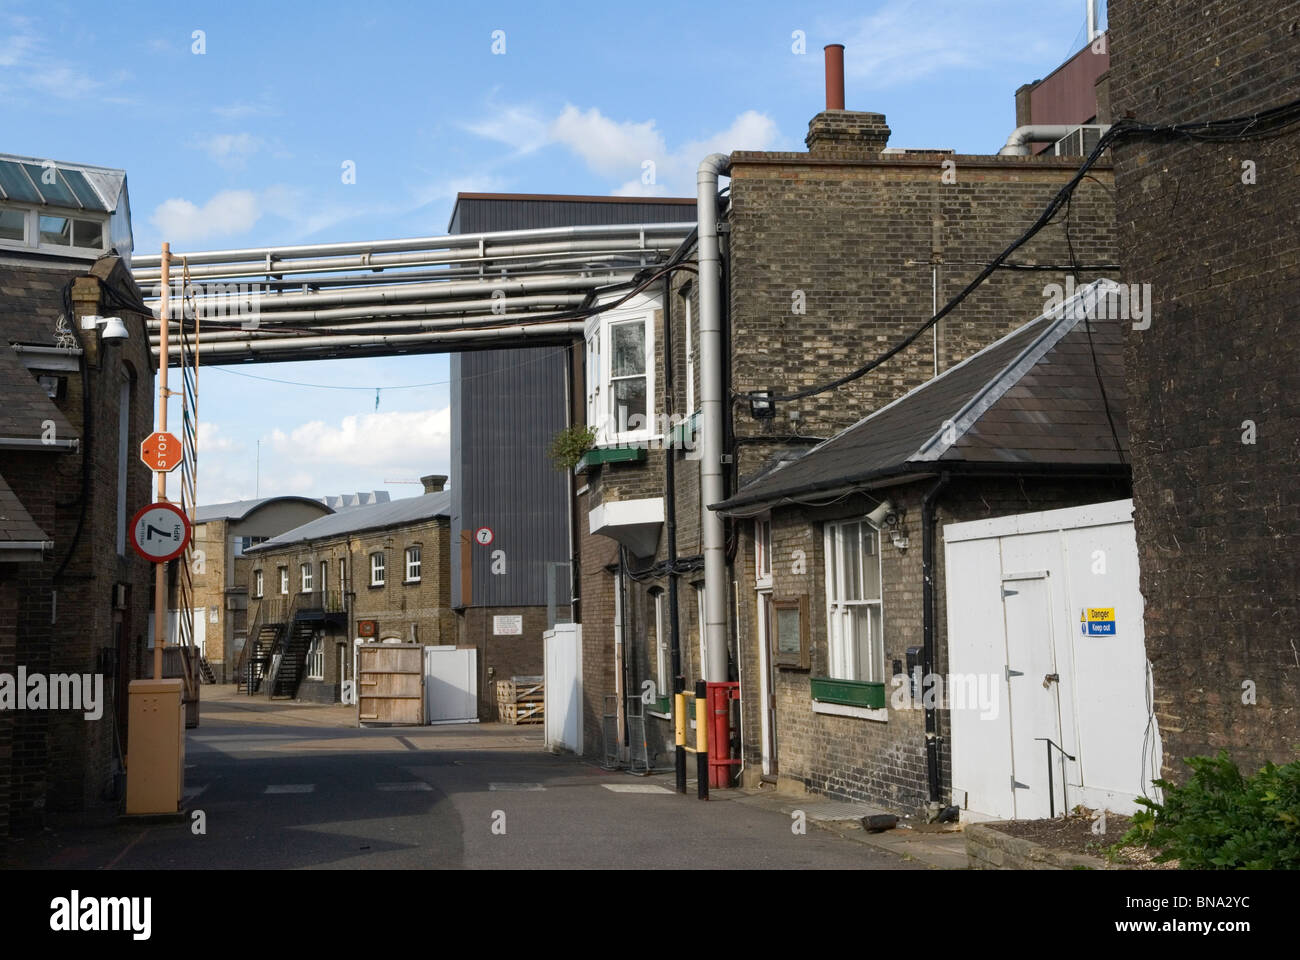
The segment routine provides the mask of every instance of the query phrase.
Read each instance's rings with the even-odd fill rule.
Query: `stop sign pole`
[[[158,429],[163,433],[167,432],[169,390],[168,385],[169,347],[169,312],[168,295],[170,283],[169,270],[171,257],[169,243],[164,241],[160,258],[161,274],[161,297],[159,306],[160,336],[159,383],[159,406]],[[154,662],[153,680],[161,680],[163,671],[163,648],[166,641],[166,580],[164,563],[155,563]],[[156,501],[166,502],[167,471],[155,468],[156,486]]]

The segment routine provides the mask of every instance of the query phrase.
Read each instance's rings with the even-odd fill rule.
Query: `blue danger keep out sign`
[[[1117,625],[1114,608],[1085,608],[1081,613],[1081,632],[1086,636],[1115,636],[1117,632]]]

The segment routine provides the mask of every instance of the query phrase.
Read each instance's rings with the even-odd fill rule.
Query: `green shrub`
[[[556,468],[568,472],[573,470],[584,454],[593,447],[596,436],[596,428],[585,426],[573,426],[561,431],[552,438],[548,453]]]
[[[1115,849],[1138,843],[1158,851],[1155,861],[1178,860],[1182,869],[1300,869],[1300,760],[1279,767],[1270,762],[1251,778],[1243,777],[1224,749],[1217,757],[1193,757],[1184,761],[1193,770],[1189,782],[1179,786],[1160,779],[1154,782],[1164,791],[1164,803],[1140,797],[1137,802],[1147,808],[1134,814],[1132,827],[1121,839]]]

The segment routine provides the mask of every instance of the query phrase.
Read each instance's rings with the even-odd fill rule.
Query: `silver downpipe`
[[[709,682],[725,682],[727,678],[726,618],[728,589],[725,556],[724,518],[707,506],[723,501],[724,489],[722,472],[723,408],[723,365],[728,359],[723,355],[721,265],[718,234],[718,179],[730,171],[729,157],[713,153],[700,163],[697,174],[698,261],[699,279],[701,386],[701,467],[702,531],[705,580],[705,679]]]

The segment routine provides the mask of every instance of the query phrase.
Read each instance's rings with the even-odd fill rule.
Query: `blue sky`
[[[420,3],[135,3],[112,6],[0,0],[0,152],[123,168],[128,172],[136,250],[154,252],[167,239],[175,251],[442,234],[457,191],[694,195],[694,166],[714,149],[802,149],[808,121],[824,104],[822,45],[846,44],[846,107],[886,113],[895,146],[995,152],[1014,125],[1014,90],[1052,70],[1084,43],[1084,0],[872,0],[855,3],[468,4]],[[387,482],[448,470],[447,358],[432,356],[204,369],[200,389],[200,499],[209,502],[274,493],[326,494],[373,488],[408,497],[420,488]],[[641,185],[643,160],[656,161],[656,185]],[[253,377],[358,388],[347,390],[269,383]],[[356,183],[343,184],[343,162],[355,163]],[[493,32],[504,31],[505,53],[493,53]],[[806,54],[792,51],[797,29],[806,37]]]

